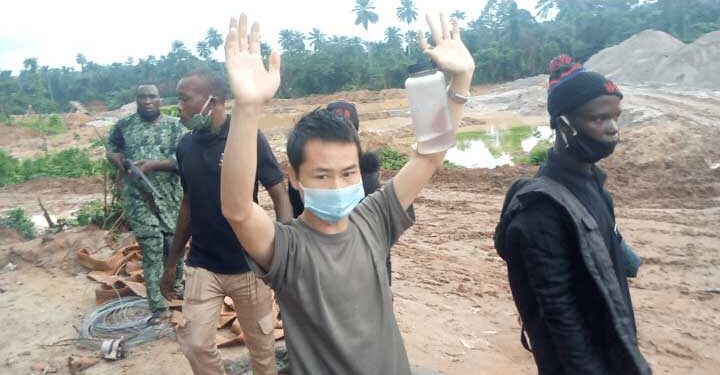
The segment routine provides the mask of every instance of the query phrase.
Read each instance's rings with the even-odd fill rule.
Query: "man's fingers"
[[[417,35],[418,42],[420,47],[421,51],[424,51],[428,49],[429,47],[423,31],[419,31]]]
[[[248,46],[247,23],[247,17],[245,13],[241,13],[239,19],[238,30],[237,34],[239,45],[239,52],[244,52],[248,51]]]
[[[280,75],[281,63],[281,59],[280,55],[277,51],[273,50],[270,55],[268,65],[269,71],[272,75],[276,74]]]
[[[424,54],[434,62],[438,60],[436,58],[437,56],[437,51],[436,51],[433,49],[427,49],[423,51]]]
[[[227,33],[225,44],[225,49],[226,57],[235,56],[238,52],[237,27],[238,27],[236,18],[232,17],[230,21],[228,35]]]
[[[258,23],[254,22],[252,25],[251,30],[249,41],[249,52],[252,54],[256,54],[260,52],[260,28]]]
[[[439,32],[434,20],[432,18],[429,14],[426,14],[426,20],[431,31],[431,35],[432,35],[434,42],[436,46],[439,45],[442,40],[442,34]]]
[[[451,38],[450,34],[450,30],[451,30],[447,21],[445,17],[444,13],[440,12],[439,16],[440,18],[442,34],[442,38],[448,40]]]

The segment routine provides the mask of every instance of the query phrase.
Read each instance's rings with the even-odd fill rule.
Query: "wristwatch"
[[[447,89],[447,94],[450,99],[459,104],[464,104],[468,101],[470,96],[468,92],[468,94],[464,96],[452,90],[449,85]]]

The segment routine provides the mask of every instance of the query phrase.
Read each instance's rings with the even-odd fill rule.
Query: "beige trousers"
[[[199,267],[185,267],[186,284],[183,306],[183,320],[177,329],[177,337],[183,352],[188,360],[194,373],[206,375],[226,374],[215,342],[218,319],[225,295],[232,298],[236,310],[237,318],[243,332],[245,341],[252,360],[253,373],[259,375],[277,375],[274,347],[274,327],[275,319],[270,288],[250,272],[239,274],[218,274]]]

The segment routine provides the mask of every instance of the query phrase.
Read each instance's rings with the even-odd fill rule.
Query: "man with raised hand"
[[[294,374],[410,374],[410,368],[403,342],[395,319],[386,273],[385,260],[390,248],[413,222],[406,211],[443,162],[446,152],[424,155],[416,154],[396,176],[382,188],[364,199],[359,163],[361,151],[357,133],[346,121],[325,110],[316,110],[301,118],[288,138],[287,151],[291,167],[288,172],[291,184],[301,192],[305,206],[305,212],[288,226],[275,222],[252,199],[255,177],[256,135],[263,104],[272,98],[280,84],[280,57],[275,51],[270,55],[268,71],[264,67],[260,54],[259,25],[254,23],[248,35],[246,15],[242,14],[238,20],[232,19],[225,47],[228,76],[235,101],[221,175],[221,197],[223,213],[249,256],[253,270],[276,291],[282,311],[290,362]],[[450,89],[456,93],[468,94],[475,62],[461,41],[457,24],[451,28],[441,14],[441,29],[428,17],[436,47],[428,47],[421,32],[419,38],[422,50],[444,71],[452,77]],[[451,120],[456,127],[462,116],[464,104],[453,99],[447,102]]]

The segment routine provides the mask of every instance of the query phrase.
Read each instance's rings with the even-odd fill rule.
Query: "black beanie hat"
[[[579,63],[574,63],[571,57],[566,55],[562,55],[553,59],[549,64],[550,73],[547,106],[548,111],[552,119],[569,114],[589,101],[604,95],[615,95],[622,99],[623,96],[617,85],[598,73],[587,71]]]

